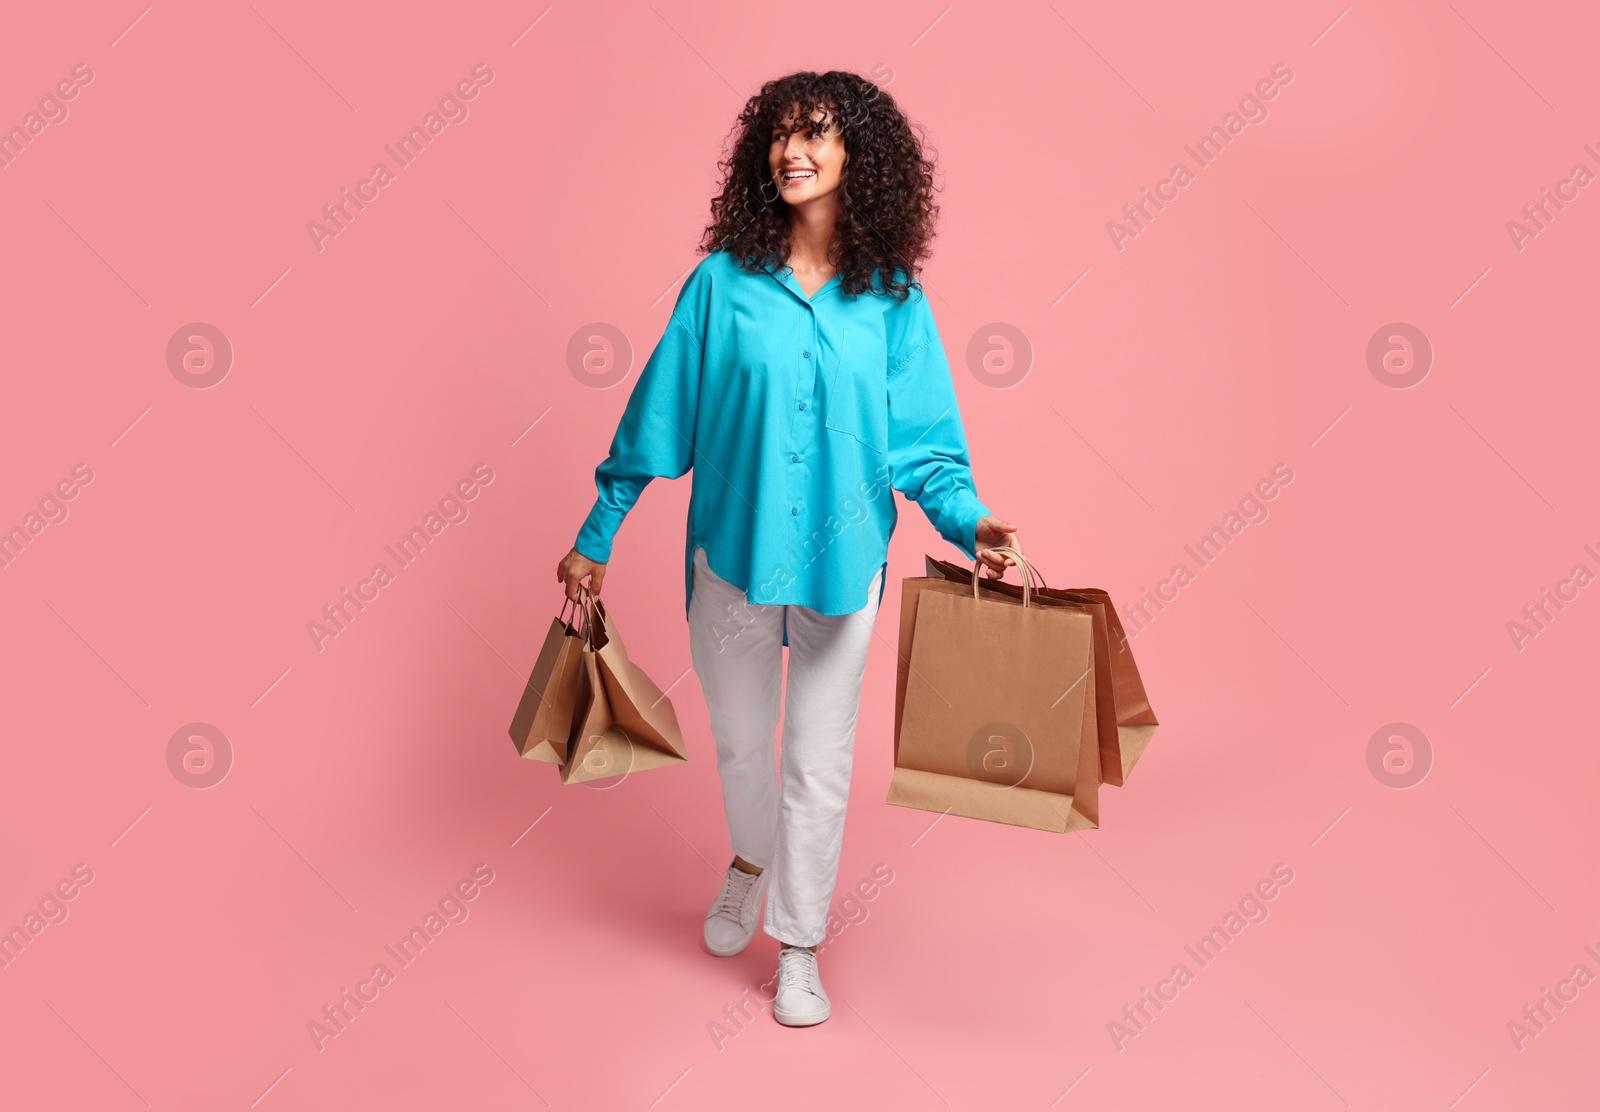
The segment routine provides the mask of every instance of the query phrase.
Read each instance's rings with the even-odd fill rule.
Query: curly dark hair
[[[939,207],[933,199],[935,163],[891,96],[870,80],[847,71],[802,71],[769,81],[747,101],[734,126],[731,154],[717,165],[724,175],[719,194],[711,200],[712,222],[707,226],[698,251],[726,250],[747,271],[786,265],[790,251],[791,211],[772,181],[768,159],[772,128],[798,106],[798,119],[808,119],[821,108],[824,122],[837,122],[847,150],[839,191],[841,208],[832,255],[838,259],[841,290],[852,297],[872,288],[875,271],[880,275],[879,289],[903,301],[930,248]]]

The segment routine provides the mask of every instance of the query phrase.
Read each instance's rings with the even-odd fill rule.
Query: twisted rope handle
[[[1030,603],[1033,580],[1037,579],[1040,587],[1046,587],[1042,576],[1018,548],[1007,546],[996,546],[987,550],[1009,556],[1020,570],[1023,578],[1022,585],[1022,604],[1026,608]],[[982,557],[976,557],[972,576],[974,601],[979,600]]]
[[[577,627],[587,646],[591,649],[595,648],[593,636],[594,617],[593,608],[595,601],[594,597],[583,583],[578,583],[579,599],[576,604],[569,598],[560,611],[561,620],[565,621],[568,605],[576,605],[574,616],[582,615],[583,619],[581,626]]]

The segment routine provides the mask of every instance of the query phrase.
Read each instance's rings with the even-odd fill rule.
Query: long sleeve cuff
[[[958,487],[939,511],[939,530],[946,540],[955,545],[971,560],[976,560],[976,525],[981,518],[990,514],[991,510],[967,487]]]
[[[580,555],[596,563],[608,563],[611,557],[614,536],[621,523],[622,515],[604,505],[601,501],[597,501],[579,530],[574,546]]]

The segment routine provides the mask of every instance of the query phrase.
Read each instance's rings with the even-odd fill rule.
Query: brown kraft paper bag
[[[1122,786],[1143,753],[1159,724],[1153,712],[1126,634],[1107,592],[1096,588],[1036,589],[1036,595],[1044,605],[1056,600],[1090,606],[1095,620],[1096,709],[1103,784]],[[940,575],[956,583],[969,584],[973,574],[961,565],[926,556],[928,576]],[[982,579],[982,588],[1020,597],[1021,587],[1001,581]]]
[[[629,660],[615,625],[600,600],[591,598],[592,616],[589,643],[581,645],[582,669],[569,756],[560,769],[562,783],[586,782],[687,761],[682,734],[671,703],[640,667]]]
[[[586,635],[566,617],[567,605],[552,622],[509,729],[510,736],[522,757],[558,764],[566,762],[583,667],[582,650]],[[589,621],[586,607],[574,611],[573,620],[583,615],[585,627]]]
[[[887,803],[1058,832],[1098,827],[1099,750],[1096,725],[1094,623],[1089,609],[1062,601],[1040,606],[1027,590],[1018,598],[937,577],[904,579],[902,593],[894,768]],[[1018,551],[1004,549],[1022,568],[1027,566]]]

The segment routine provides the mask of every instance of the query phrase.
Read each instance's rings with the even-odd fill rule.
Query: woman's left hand
[[[980,519],[976,525],[975,548],[976,555],[985,565],[982,573],[991,578],[1002,578],[1006,566],[1013,566],[1015,561],[1006,555],[989,551],[996,547],[1017,547],[1016,527],[1004,519],[990,514]]]

